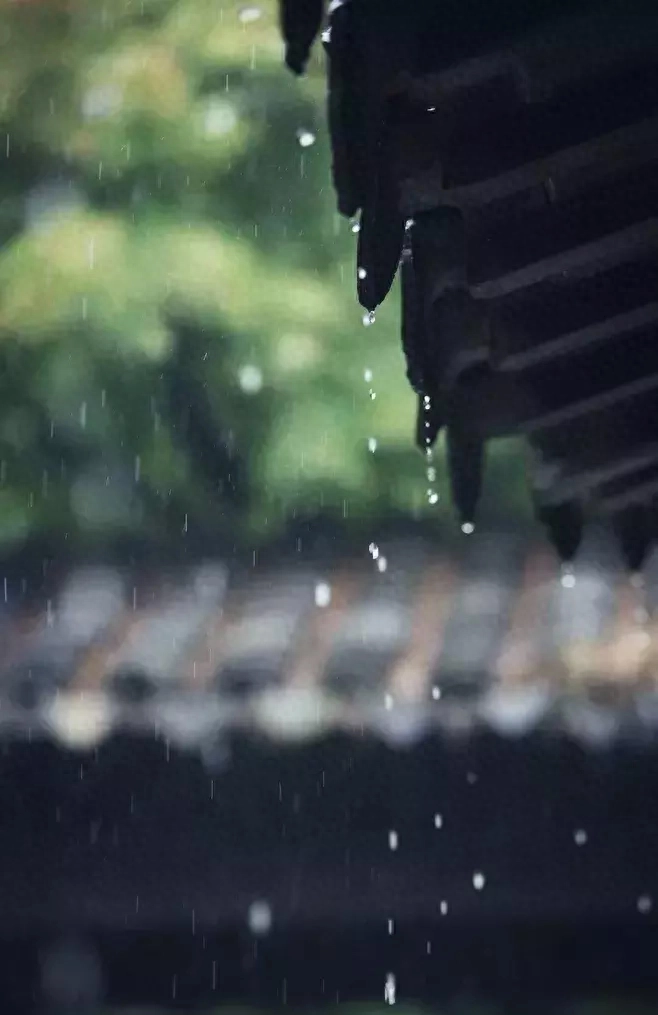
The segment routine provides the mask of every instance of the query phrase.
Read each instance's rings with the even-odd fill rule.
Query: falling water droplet
[[[380,573],[384,573],[387,569],[388,563],[386,557],[380,556],[377,561],[377,568]]]
[[[316,136],[312,131],[305,129],[299,129],[296,133],[297,140],[301,148],[306,148],[310,147],[316,142]]]
[[[476,891],[481,891],[484,889],[486,882],[485,875],[479,871],[474,873],[473,878],[473,886]]]
[[[260,936],[265,935],[270,931],[272,924],[272,913],[270,905],[266,901],[258,900],[251,903],[248,913],[248,926],[253,935]]]
[[[572,566],[568,564],[563,564],[561,570],[561,575],[560,582],[563,588],[571,589],[575,587],[576,579]]]
[[[475,529],[475,525],[471,522],[466,521],[461,525],[461,529],[462,533],[466,535],[470,535],[474,533]]]
[[[387,693],[385,696],[385,706],[386,710],[391,711],[394,705],[394,700],[391,694]]]
[[[439,501],[439,495],[436,491],[432,490],[428,490],[428,500],[431,505],[436,505]]]
[[[362,267],[358,267],[357,272],[358,278],[362,280],[366,278],[367,276],[367,270]]]
[[[370,554],[373,560],[377,560],[379,556],[379,548],[375,542],[370,542],[368,549]]]
[[[388,839],[389,849],[392,851],[397,851],[399,842],[398,837],[398,833],[394,830],[390,830],[388,834]]]
[[[384,997],[386,1003],[393,1006],[396,1002],[396,980],[393,973],[388,973],[385,980]]]
[[[368,327],[374,324],[376,319],[376,315],[374,310],[371,310],[363,315],[362,322],[364,327]]]
[[[637,902],[637,906],[638,910],[641,914],[646,915],[652,911],[653,907],[653,900],[651,896],[647,895],[643,895],[638,898]]]
[[[587,844],[588,840],[587,832],[583,829],[577,829],[574,833],[574,840],[577,846],[581,847]]]
[[[368,451],[374,454],[377,449],[377,442],[376,438],[372,437],[368,439]]]
[[[432,686],[432,696],[433,700],[440,700],[441,696],[441,688],[437,685]]]
[[[437,813],[434,816],[434,827],[437,829],[441,829],[443,826],[443,818],[441,814]]]
[[[321,608],[327,607],[331,601],[331,586],[325,582],[318,582],[315,587],[315,604]]]
[[[262,12],[260,8],[254,5],[250,5],[241,8],[238,13],[239,21],[243,24],[253,23],[260,19]]]
[[[388,931],[389,935],[393,935],[394,931],[394,922],[392,918],[388,918]]]
[[[359,233],[360,231],[360,225],[358,221],[354,220],[351,224],[351,232],[355,234]]]
[[[238,375],[238,379],[241,390],[248,394],[257,394],[262,389],[263,383],[263,375],[261,370],[257,365],[248,364],[240,368]]]
[[[440,907],[439,907],[441,915],[443,916],[447,915],[448,911],[448,903],[444,900],[443,899],[440,903]]]

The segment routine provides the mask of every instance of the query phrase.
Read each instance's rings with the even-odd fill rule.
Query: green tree
[[[235,540],[273,535],[292,512],[363,516],[441,510],[428,504],[423,463],[412,442],[414,401],[405,381],[395,297],[380,312],[375,326],[365,328],[354,295],[354,239],[349,225],[335,215],[325,118],[323,54],[317,53],[302,83],[285,73],[274,0],[255,5],[199,0],[2,0],[0,36],[0,159],[4,163],[0,196],[0,344],[3,396],[0,405],[0,546],[41,534],[65,535],[72,541],[128,531],[170,537],[172,532],[231,533]]]

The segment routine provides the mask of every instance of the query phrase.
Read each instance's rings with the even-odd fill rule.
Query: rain
[[[1,994],[7,1011],[89,1012],[241,1009],[247,1015],[402,1007],[406,1015],[647,1014],[656,1010],[658,606],[657,270],[658,12],[602,0],[569,6],[485,3],[389,5],[357,0],[66,2],[16,0],[2,11],[0,113],[4,171],[0,191],[0,739]]]

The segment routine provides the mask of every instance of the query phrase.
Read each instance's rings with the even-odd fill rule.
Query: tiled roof
[[[290,563],[236,570],[218,560],[146,577],[110,567],[79,568],[62,577],[36,607],[21,605],[21,587],[9,581],[3,605],[4,656],[0,674],[0,730],[47,731],[66,740],[92,741],[117,726],[171,726],[172,737],[197,741],[218,727],[252,726],[279,738],[312,737],[332,728],[359,730],[364,724],[393,741],[412,742],[433,726],[461,733],[481,724],[515,735],[542,725],[555,725],[596,741],[652,725],[658,701],[655,685],[657,634],[651,611],[658,593],[658,570],[652,565],[641,588],[592,541],[573,571],[562,571],[547,548],[530,546],[511,535],[479,532],[464,538],[463,553],[447,555],[423,540],[401,539],[370,546],[359,559],[340,556],[329,565],[301,558]]]
[[[464,521],[473,522],[482,482],[484,448],[489,439],[514,434],[525,437],[536,461],[532,480],[538,511],[563,559],[571,559],[581,539],[584,519],[600,513],[611,518],[630,568],[639,568],[656,531],[658,366],[656,349],[658,254],[658,15],[655,5],[604,0],[557,3],[418,2],[406,5],[346,0],[331,4],[325,46],[328,55],[329,115],[338,206],[346,215],[360,213],[356,282],[362,305],[371,312],[385,299],[401,261],[404,345],[410,381],[419,396],[418,443],[428,448],[445,428],[453,497]],[[323,6],[283,0],[289,64],[299,72]]]

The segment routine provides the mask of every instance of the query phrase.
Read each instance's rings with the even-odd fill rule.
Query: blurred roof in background
[[[514,736],[542,726],[566,729],[587,741],[604,743],[625,732],[650,731],[658,714],[657,676],[658,629],[653,618],[658,594],[658,560],[651,559],[644,582],[630,577],[610,553],[610,544],[593,533],[573,568],[560,568],[550,551],[507,533],[479,532],[463,537],[461,552],[441,553],[426,539],[401,538],[372,542],[359,558],[348,554],[320,560],[307,553],[243,568],[218,561],[148,573],[110,568],[81,568],[46,580],[44,591],[21,604],[21,581],[6,581],[2,614],[4,651],[0,679],[0,730],[39,729],[71,743],[92,744],[116,727],[170,726],[173,740],[198,744],[217,727],[258,728],[276,738],[315,737],[332,728],[357,730],[365,724],[393,742],[412,743],[431,727],[465,733],[482,724]]]

